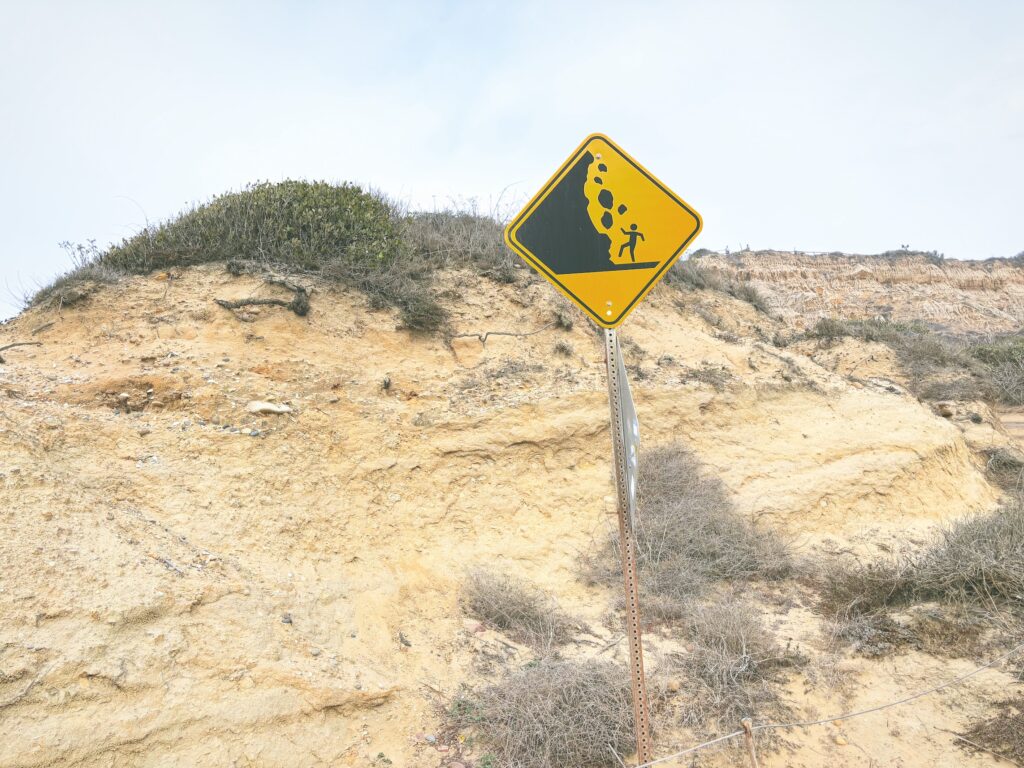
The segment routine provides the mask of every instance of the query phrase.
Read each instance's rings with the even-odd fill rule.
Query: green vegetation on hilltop
[[[359,273],[378,271],[392,265],[400,253],[401,223],[393,207],[381,198],[350,184],[334,185],[322,182],[287,181],[279,183],[257,183],[238,191],[221,195],[160,225],[153,226],[103,253],[101,263],[129,274],[143,274],[158,269],[221,261],[236,258],[262,261],[308,271],[344,268]]]
[[[405,327],[428,332],[443,327],[447,317],[430,290],[431,272],[441,266],[473,266],[505,282],[514,280],[513,259],[503,246],[500,225],[494,220],[471,211],[407,215],[388,199],[354,185],[285,180],[279,183],[259,183],[217,197],[100,252],[93,245],[88,248],[65,245],[73,257],[74,269],[31,297],[31,305],[55,302],[68,305],[83,295],[83,283],[112,282],[120,276],[215,262],[242,261],[291,274],[315,274],[365,292],[375,308],[393,307],[399,310]]]
[[[438,269],[465,268],[503,284],[517,281],[521,262],[503,243],[501,222],[471,207],[430,212],[407,212],[385,197],[352,184],[288,180],[279,183],[261,182],[215,197],[101,251],[92,242],[87,246],[62,244],[72,257],[73,269],[33,295],[28,304],[66,306],[88,295],[99,284],[115,282],[119,277],[217,262],[242,264],[241,272],[315,275],[365,292],[374,308],[397,308],[405,328],[432,332],[446,327],[448,317],[431,290],[432,275]],[[767,311],[763,297],[750,286],[687,262],[673,268],[665,282],[681,287],[722,291]]]

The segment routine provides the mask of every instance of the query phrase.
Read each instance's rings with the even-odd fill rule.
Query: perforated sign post
[[[626,632],[629,642],[631,677],[639,765],[652,760],[648,700],[644,675],[636,550],[636,503],[639,426],[615,330],[663,276],[702,229],[701,216],[608,138],[597,133],[588,137],[504,230],[507,244],[604,330],[621,551],[626,599]]]

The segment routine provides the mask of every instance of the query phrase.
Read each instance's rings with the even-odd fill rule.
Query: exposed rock
[[[250,413],[257,414],[284,414],[291,413],[293,409],[289,406],[285,404],[281,404],[264,401],[250,401],[245,409]]]

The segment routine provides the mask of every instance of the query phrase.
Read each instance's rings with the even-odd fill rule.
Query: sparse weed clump
[[[1014,501],[989,514],[977,516],[940,529],[931,542],[918,552],[893,559],[849,565],[827,564],[819,576],[822,597],[820,606],[824,613],[835,621],[837,637],[873,647],[881,641],[888,647],[918,641],[914,629],[893,620],[890,611],[930,602],[948,607],[955,621],[986,622],[996,618],[1005,623],[1019,621],[1024,615],[1024,508],[1020,501]]]
[[[767,315],[771,314],[767,299],[755,286],[748,282],[732,278],[696,263],[692,258],[677,263],[670,268],[664,279],[666,284],[700,290],[711,290],[727,294],[750,304],[759,311]]]
[[[683,724],[707,731],[709,726],[734,727],[743,718],[773,719],[783,716],[789,711],[779,696],[778,685],[784,670],[802,664],[804,659],[793,651],[779,646],[753,604],[730,597],[691,604],[682,623],[689,651],[671,656],[670,665],[686,678],[691,695],[681,713]]]
[[[460,597],[463,608],[467,613],[505,633],[510,637],[545,652],[570,640],[579,623],[563,610],[551,595],[523,581],[507,575],[499,575],[487,570],[477,569],[469,572],[464,580]]]
[[[792,566],[788,545],[772,532],[759,530],[736,512],[721,482],[707,474],[689,451],[680,444],[670,444],[644,453],[640,459],[638,510],[637,554],[645,616],[671,621],[685,616],[692,599],[706,593],[714,582],[754,579],[778,579],[788,575]],[[616,534],[587,563],[589,576],[597,582],[618,586],[622,578]]]
[[[886,320],[846,320],[823,318],[803,336],[829,344],[845,337],[886,344],[893,349],[908,381],[909,389],[921,398],[928,400],[1001,400],[1012,403],[1018,395],[1024,403],[1024,358],[1021,359],[1020,374],[1016,375],[1011,364],[1004,370],[986,361],[984,355],[978,357],[971,343],[946,337],[932,330],[922,323],[903,323]],[[1001,372],[1005,375],[1002,384],[999,377]]]
[[[548,658],[515,670],[499,682],[474,693],[466,693],[454,700],[449,711],[449,721],[453,727],[471,730],[495,758],[496,765],[520,768],[562,768],[569,766],[596,768],[619,765],[616,755],[624,757],[635,749],[631,693],[627,671],[614,663],[595,660],[570,661]]]
[[[997,703],[994,714],[971,722],[963,735],[964,739],[957,740],[957,745],[969,752],[988,752],[1018,765],[1024,762],[1024,697],[1019,696]]]

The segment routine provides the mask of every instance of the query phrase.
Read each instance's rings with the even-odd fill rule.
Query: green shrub
[[[278,183],[259,183],[217,197],[163,223],[151,226],[100,254],[95,248],[85,254],[80,246],[75,269],[33,297],[32,304],[44,303],[59,293],[63,297],[96,279],[215,262],[242,262],[290,273],[299,272],[317,274],[366,293],[375,308],[392,307],[398,309],[405,328],[431,332],[445,327],[447,316],[430,291],[431,267],[409,246],[403,214],[386,199],[350,184],[335,185],[322,182],[286,181]]]
[[[991,365],[997,365],[1009,362],[1016,362],[1024,359],[1024,335],[1014,334],[1013,335],[998,337],[989,341],[976,343],[970,347],[970,354],[976,358]]]
[[[114,246],[99,258],[102,263],[128,273],[144,274],[156,270],[239,258],[313,272],[343,264],[349,273],[360,274],[377,271],[393,263],[401,254],[401,225],[399,213],[386,201],[351,184],[334,185],[323,182],[286,181],[278,183],[264,182],[250,185],[240,191],[223,194],[162,224],[152,226]]]

